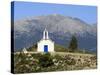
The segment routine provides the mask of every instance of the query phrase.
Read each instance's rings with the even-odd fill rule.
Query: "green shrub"
[[[35,54],[36,53],[32,54],[32,58],[33,57],[37,59],[38,59],[43,55],[41,53],[37,53]]]
[[[39,59],[39,65],[42,67],[48,67],[53,65],[53,63],[50,53],[46,53],[42,55]]]

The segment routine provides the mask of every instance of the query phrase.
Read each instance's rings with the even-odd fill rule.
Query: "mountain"
[[[55,43],[62,45],[66,47],[68,47],[68,45],[72,35],[75,34],[77,36],[78,40],[79,48],[91,50],[96,50],[97,48],[97,30],[96,23],[92,25],[89,24],[84,22],[85,21],[80,20],[80,19],[68,16],[64,16],[59,14],[50,14],[52,15],[48,15],[36,16],[27,18],[15,21],[14,24],[14,36],[15,50],[22,49],[20,48],[28,47],[32,46],[32,45],[37,43],[42,37],[42,33],[45,28],[46,27],[49,33],[50,38],[54,41],[55,41]]]

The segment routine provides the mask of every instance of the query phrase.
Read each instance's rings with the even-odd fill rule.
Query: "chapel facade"
[[[47,29],[45,27],[45,30],[43,32],[43,37],[37,44],[38,48],[37,46],[37,51],[40,52],[54,52],[54,43],[49,37]]]

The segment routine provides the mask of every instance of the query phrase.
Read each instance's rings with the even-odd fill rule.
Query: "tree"
[[[75,35],[73,35],[70,42],[69,47],[69,48],[71,52],[75,51],[78,47],[78,43],[77,39]]]

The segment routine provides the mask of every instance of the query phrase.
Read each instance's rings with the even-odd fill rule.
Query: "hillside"
[[[55,52],[59,52],[63,53],[61,52],[70,53],[75,53],[88,54],[97,54],[97,52],[87,50],[83,49],[80,49],[72,50],[61,45],[57,44],[55,44],[54,46],[54,50]],[[33,52],[32,53],[36,52],[37,54],[37,45],[35,44],[30,47],[25,49],[29,52]],[[18,50],[14,53],[18,52],[22,52],[24,50],[22,49]]]

